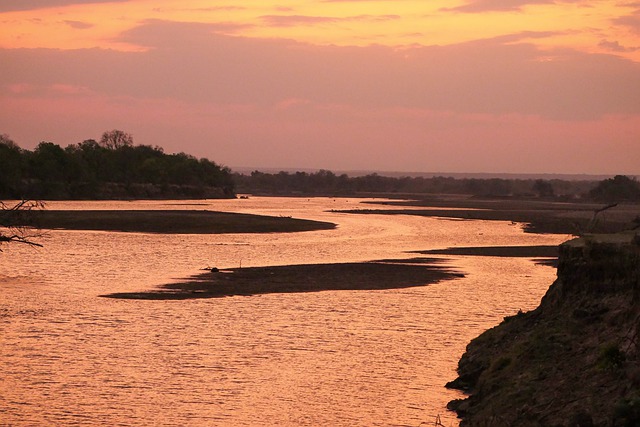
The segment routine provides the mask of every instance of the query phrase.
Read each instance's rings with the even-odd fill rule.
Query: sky
[[[640,0],[246,0],[0,0],[0,134],[6,134],[24,149],[32,149],[43,140],[64,146],[100,137],[104,131],[118,129],[132,134],[136,144],[163,146],[166,153],[183,152],[234,168],[267,168],[429,172],[640,174]]]

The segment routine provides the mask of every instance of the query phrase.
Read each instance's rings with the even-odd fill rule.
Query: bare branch
[[[17,202],[12,205],[9,205],[3,201],[0,201],[0,244],[5,243],[20,243],[35,247],[43,247],[32,239],[44,236],[38,229],[30,224],[30,214],[33,210],[44,209],[44,202],[25,199]]]

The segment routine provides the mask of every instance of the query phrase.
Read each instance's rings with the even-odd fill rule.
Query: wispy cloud
[[[216,12],[233,11],[237,11],[246,10],[246,7],[236,6],[213,6],[209,7],[189,8],[167,7],[159,7],[153,8],[153,11],[159,13],[182,12]]]
[[[320,2],[325,3],[348,3],[367,2],[389,2],[389,0],[320,0]],[[403,0],[394,0],[395,4],[396,3]]]
[[[77,29],[86,29],[94,27],[94,25],[90,23],[80,21],[70,20],[63,20],[64,23],[72,28]]]
[[[640,106],[640,44],[630,31],[640,31],[639,0],[590,1],[580,0],[553,0],[465,0],[429,2],[394,0],[317,0],[313,2],[284,2],[282,9],[270,2],[187,1],[181,2],[132,1],[128,4],[115,4],[63,10],[1,15],[8,35],[16,39],[0,51],[0,105],[7,105],[0,117],[0,128],[21,143],[48,139],[61,143],[78,141],[114,127],[134,133],[139,143],[157,143],[172,151],[184,151],[233,164],[277,165],[285,158],[295,166],[391,168],[519,169],[594,171],[637,171]],[[0,11],[78,4],[102,3],[107,0],[0,0]],[[562,21],[568,4],[579,2],[591,12]],[[492,12],[512,12],[497,24]],[[452,7],[447,14],[433,11],[444,3]],[[19,43],[30,34],[38,43]],[[423,37],[399,39],[402,32]],[[86,37],[87,43],[66,44]],[[86,30],[93,22],[100,31]],[[192,18],[200,22],[175,22]]]
[[[274,105],[283,99],[303,99],[320,104],[327,103],[371,108],[390,107],[440,109],[465,113],[498,114],[529,114],[562,119],[580,119],[618,113],[640,114],[640,64],[611,55],[590,55],[567,49],[559,51],[541,50],[521,40],[551,35],[545,32],[535,33],[527,32],[496,38],[445,46],[415,47],[400,50],[382,46],[357,47],[317,46],[286,40],[262,40],[221,35],[216,25],[159,21],[148,21],[136,29],[128,32],[117,41],[151,47],[147,51],[134,53],[94,50],[68,52],[16,50],[12,58],[8,50],[1,53],[0,63],[12,65],[3,70],[3,80],[10,84],[28,83],[38,85],[58,83],[79,85],[106,94],[180,99],[186,102],[202,102]],[[58,71],[51,77],[43,71],[53,68]],[[585,91],[585,82],[599,90]]]
[[[185,23],[160,20],[150,19],[140,23],[140,25],[119,35],[114,41],[152,48],[177,48],[186,43],[196,46],[201,45],[206,46],[210,45],[212,39],[215,34],[230,34],[252,27],[248,24],[241,24],[230,22],[208,23]]]
[[[599,44],[599,46],[613,52],[632,52],[640,50],[640,48],[638,47],[626,47],[621,45],[618,41],[614,41],[602,40]]]
[[[333,23],[341,20],[339,19],[341,18],[317,16],[295,15],[264,15],[259,18],[269,26],[280,27],[287,27],[303,25],[314,25],[328,23]]]
[[[315,25],[340,22],[355,22],[359,21],[370,22],[383,22],[400,19],[402,18],[398,15],[362,15],[342,17],[313,16],[305,15],[264,15],[259,18],[269,26],[280,27],[289,27],[303,25]]]
[[[630,29],[634,32],[640,34],[640,8],[631,14],[626,16],[622,16],[613,20],[614,24],[624,26]]]
[[[520,11],[524,6],[533,5],[554,3],[554,0],[470,0],[465,4],[460,6],[449,8],[442,8],[441,11],[453,12],[474,13],[478,13],[498,11]]]
[[[518,33],[508,34],[498,36],[488,39],[479,40],[478,43],[485,43],[489,42],[496,43],[505,43],[503,44],[521,42],[530,39],[539,39],[551,37],[561,34],[560,32],[546,31],[523,31]]]
[[[91,4],[106,3],[127,2],[131,0],[0,0],[0,12],[18,11],[33,10],[80,4]]]

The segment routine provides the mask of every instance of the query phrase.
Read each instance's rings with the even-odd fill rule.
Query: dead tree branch
[[[42,245],[34,240],[44,235],[37,227],[32,226],[32,211],[44,209],[44,203],[32,200],[22,200],[10,205],[0,200],[0,245],[3,243],[19,243],[37,247],[42,247]]]

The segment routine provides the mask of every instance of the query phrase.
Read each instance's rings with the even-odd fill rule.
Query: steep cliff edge
[[[459,362],[458,378],[446,386],[468,391],[468,399],[451,401],[448,408],[455,410],[462,419],[461,426],[640,426],[640,251],[640,235],[633,233],[585,236],[560,245],[558,275],[536,310],[506,318],[501,324],[487,331],[472,341]]]

